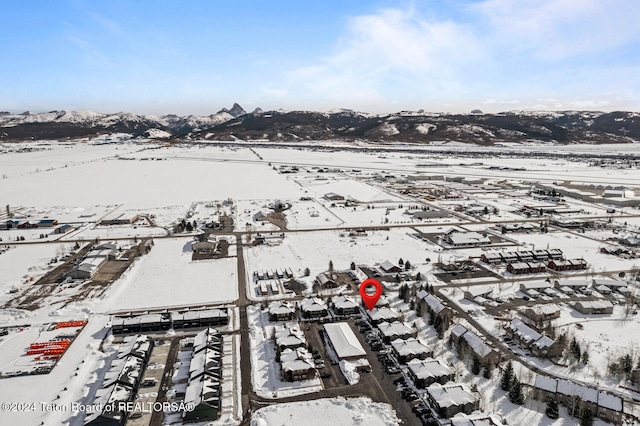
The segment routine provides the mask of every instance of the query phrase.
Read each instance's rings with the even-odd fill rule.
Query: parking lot
[[[308,323],[304,327],[306,337],[314,352],[317,351],[324,363],[324,368],[318,370],[322,373],[329,373],[330,377],[322,378],[326,396],[330,396],[334,391],[336,396],[354,396],[359,395],[371,397],[372,400],[391,404],[395,409],[399,418],[407,425],[421,424],[420,420],[412,410],[418,401],[411,401],[410,390],[402,392],[399,387],[403,381],[403,376],[399,369],[394,369],[396,364],[392,354],[385,354],[385,350],[380,351],[383,346],[369,343],[372,339],[366,337],[369,331],[365,327],[358,327],[355,320],[351,319],[346,321],[353,329],[357,337],[365,350],[369,362],[371,366],[371,373],[360,373],[360,381],[354,385],[349,386],[338,365],[331,364],[327,355],[321,336],[322,324]]]

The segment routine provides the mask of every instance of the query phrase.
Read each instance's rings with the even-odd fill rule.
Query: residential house
[[[569,409],[570,414],[573,413],[574,417],[580,417],[588,407],[596,417],[608,422],[616,424],[622,424],[624,412],[624,404],[623,399],[615,395],[566,380],[537,375],[534,384],[534,390],[533,394],[535,399],[543,401],[554,399]]]
[[[434,383],[446,384],[448,382],[454,380],[455,375],[452,369],[445,365],[440,360],[430,359],[423,360],[413,359],[407,363],[408,373],[416,387],[423,389]]]
[[[405,340],[409,338],[415,338],[417,335],[417,330],[412,326],[408,324],[399,322],[384,322],[380,323],[377,327],[380,332],[383,336],[383,340],[388,343],[397,339]]]
[[[399,339],[392,342],[391,343],[392,348],[399,362],[404,364],[414,359],[425,359],[433,356],[433,350],[430,349],[417,339],[413,338],[403,340]]]
[[[326,304],[322,299],[318,298],[308,298],[300,301],[299,304],[301,313],[303,318],[308,319],[315,319],[325,317],[328,315],[328,308]]]
[[[595,300],[593,301],[581,301],[575,302],[572,306],[579,312],[583,314],[609,314],[613,313],[613,305],[610,301],[606,300]]]
[[[333,310],[336,315],[343,316],[347,316],[358,315],[360,312],[360,308],[358,303],[354,297],[346,295],[340,295],[332,299]]]
[[[398,321],[402,319],[402,314],[394,309],[387,307],[380,308],[375,308],[371,310],[367,310],[367,313],[374,324],[378,324],[382,322],[393,322]]]
[[[510,337],[520,346],[524,349],[530,349],[534,356],[550,358],[557,357],[562,355],[562,348],[559,343],[540,333],[519,319],[513,319],[510,323],[505,326],[506,334]]]
[[[459,384],[451,384],[443,385],[435,383],[427,388],[427,394],[432,406],[435,408],[439,416],[443,418],[450,418],[459,413],[471,414],[475,410],[479,409],[479,399],[478,395],[473,393],[463,385]]]
[[[295,309],[291,303],[286,301],[274,301],[269,304],[268,312],[269,320],[272,321],[288,321],[294,319],[295,313]]]
[[[481,363],[485,365],[492,364],[496,364],[499,360],[500,356],[498,352],[494,349],[475,333],[463,325],[461,324],[456,324],[451,330],[450,337],[451,341],[459,348],[468,347],[473,355],[478,358]]]

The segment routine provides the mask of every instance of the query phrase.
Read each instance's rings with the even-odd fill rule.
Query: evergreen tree
[[[513,367],[511,361],[509,361],[504,370],[501,379],[500,386],[503,391],[507,391],[510,389],[514,375]]]
[[[623,357],[623,364],[622,362],[623,369],[626,373],[630,373],[632,371],[633,367],[632,363],[632,359],[631,355],[627,354]]]
[[[407,260],[404,264],[405,268],[405,270],[409,271],[411,269],[411,265],[410,261]]]
[[[592,426],[594,422],[594,414],[592,410],[588,407],[584,410],[580,424],[580,426]]]
[[[559,415],[559,409],[557,401],[554,399],[549,399],[547,403],[547,405],[545,413],[550,419],[558,419]]]
[[[419,271],[416,276],[416,280],[419,281],[423,280],[422,279],[421,273]]]
[[[405,298],[407,294],[408,288],[406,285],[403,285],[399,287],[399,297],[400,299],[404,299]]]
[[[471,372],[475,375],[479,375],[481,370],[481,366],[479,358],[477,356],[473,356],[472,361]]]
[[[400,258],[398,262],[399,266],[403,266],[404,262],[402,258]]]
[[[351,270],[355,270],[356,269],[356,265],[355,262],[351,262],[350,268]]]
[[[309,276],[310,274],[310,270],[307,266],[304,270],[304,276]]]
[[[434,327],[437,333],[437,335],[439,339],[443,339],[444,337],[444,333],[445,329],[444,324],[440,316],[436,316],[434,320]]]
[[[524,405],[524,397],[521,384],[518,378],[514,377],[513,381],[509,390],[509,395],[508,393],[509,400],[513,403],[517,405]]]
[[[329,272],[332,273],[333,273],[334,269],[333,261],[331,259],[329,262]]]
[[[588,351],[585,350],[582,354],[582,363],[587,366],[589,358],[589,354]]]
[[[483,372],[483,377],[486,379],[491,379],[492,377],[492,370],[491,363],[487,363],[484,367]]]

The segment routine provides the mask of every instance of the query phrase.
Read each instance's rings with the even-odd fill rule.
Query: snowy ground
[[[104,300],[98,308],[104,312],[157,307],[166,307],[234,301],[237,296],[236,258],[226,258],[210,260],[191,261],[191,240],[187,238],[157,239],[150,253],[137,260],[134,264],[107,292]]]
[[[34,282],[51,268],[48,263],[52,258],[66,254],[73,249],[73,244],[69,243],[29,245],[16,245],[0,255],[0,301],[2,302],[10,299],[12,295],[8,293],[13,286],[19,289]]]
[[[321,399],[302,402],[279,404],[263,408],[255,412],[251,422],[251,426],[270,426],[290,424],[295,425],[319,426],[323,425],[344,426],[360,425],[373,426],[389,426],[401,424],[391,406],[387,404],[373,402],[368,398],[339,398]]]

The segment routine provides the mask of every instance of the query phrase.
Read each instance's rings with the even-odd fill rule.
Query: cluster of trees
[[[577,362],[581,362],[586,365],[589,359],[589,354],[587,350],[582,348],[579,342],[578,342],[574,336],[569,345],[569,351],[573,358]]]
[[[192,232],[193,230],[198,229],[198,225],[195,219],[193,222],[186,221],[185,219],[182,219],[178,224],[174,225],[174,233],[188,232]]]
[[[408,303],[411,296],[411,292],[410,289],[407,284],[404,284],[399,287],[399,298],[401,299],[406,303]]]
[[[408,260],[405,262],[401,257],[398,262],[398,265],[401,267],[405,266],[404,267],[405,270],[408,271],[411,269],[411,264],[409,260]]]
[[[473,351],[465,339],[460,338],[455,341],[455,344],[457,358],[465,361],[468,367],[470,361],[470,370],[472,374],[477,375],[482,374],[485,379],[490,379],[492,376],[493,365],[489,362],[484,364]],[[444,331],[445,325],[441,316],[435,316],[433,323],[434,327],[438,333],[438,337],[442,339]],[[453,340],[450,334],[448,343],[449,348],[453,346]]]
[[[610,360],[607,369],[609,374],[617,379],[621,379],[630,380],[632,371],[634,370],[634,365],[632,353],[628,353],[621,356],[617,359]],[[636,365],[636,369],[640,369],[640,361],[639,359]]]
[[[522,389],[522,385],[519,378],[515,374],[511,361],[509,361],[504,370],[500,381],[500,385],[501,389],[508,392],[508,399],[513,403],[517,405],[524,405],[524,395]]]
[[[473,355],[471,363],[471,373],[477,376],[482,372],[483,377],[486,379],[491,379],[492,375],[492,367],[491,363],[487,363],[483,365],[479,358],[477,356]]]

